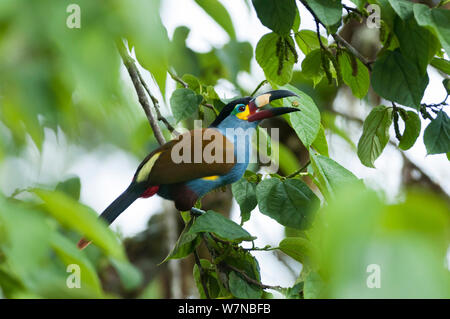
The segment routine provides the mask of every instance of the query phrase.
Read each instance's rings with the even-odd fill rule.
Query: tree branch
[[[150,109],[150,105],[140,79],[139,71],[138,70],[133,59],[129,55],[125,46],[121,40],[117,44],[118,51],[122,58],[124,64],[127,69],[132,81],[134,86],[140,103],[143,108],[146,115],[149,123],[154,133],[156,139],[161,146],[166,143],[165,139],[158,125],[157,121],[152,113]]]
[[[286,178],[290,178],[294,177],[299,174],[308,167],[308,165],[312,162],[309,160],[305,165],[298,170],[287,176],[286,177]]]
[[[139,77],[140,81],[148,95],[151,99],[157,116],[157,120],[163,122],[169,131],[171,133],[175,135],[176,136],[180,135],[180,134],[170,123],[165,117],[163,117],[160,111],[159,101],[152,94],[145,81],[138,70],[137,69],[137,73]]]
[[[239,269],[220,260],[221,256],[217,256],[217,254],[213,247],[208,243],[208,238],[207,240],[206,235],[204,232],[203,237],[204,243],[210,254],[214,264],[217,266],[216,270],[218,273],[218,275],[225,287],[228,287],[228,283],[223,281],[223,275],[227,276],[222,270],[222,268],[227,268],[240,274],[248,283],[253,284],[263,289],[271,289],[279,291],[285,288],[282,287],[266,285],[248,276],[244,271]],[[273,250],[278,248],[268,249],[266,247],[263,249],[251,249],[254,250]],[[207,233],[212,237],[213,241],[215,238],[211,236],[213,234]]]
[[[373,63],[372,62],[368,60],[357,50],[343,38],[338,34],[332,34],[332,36],[335,40],[336,42],[341,44],[346,48],[356,57],[371,71],[372,69],[371,64]]]
[[[207,288],[207,284],[205,280],[205,272],[201,264],[198,254],[196,250],[194,250],[194,257],[195,263],[196,263],[199,270],[200,275],[200,279],[205,295],[207,299],[211,299]]]
[[[372,62],[368,61],[363,55],[344,39],[339,34],[333,33],[332,36],[336,42],[341,44],[345,47],[355,56],[370,70],[371,70],[371,66]],[[320,24],[326,29],[326,25],[323,24],[311,8],[304,0],[300,0],[300,1],[311,14],[316,22],[316,24]],[[317,31],[319,37],[320,39],[320,35],[319,31]],[[318,25],[317,28],[318,29]]]
[[[392,116],[393,116],[393,120],[395,135],[398,141],[401,141],[402,136],[400,132],[399,125],[399,109],[395,103],[391,101],[392,107],[393,107],[393,111]]]
[[[250,95],[250,96],[254,96],[255,93],[256,95],[256,93],[261,87],[267,83],[269,82],[265,79],[258,84],[258,85]]]
[[[347,11],[347,13],[353,12],[361,16],[364,16],[363,13],[356,8],[350,7],[344,4],[342,4],[343,8]]]
[[[275,286],[267,285],[263,284],[247,275],[245,272],[245,271],[239,269],[231,265],[227,264],[226,263],[226,267],[233,271],[234,271],[240,274],[247,282],[255,285],[263,289],[271,289],[279,291],[285,288],[282,287],[280,286]]]
[[[188,88],[189,87],[188,84],[179,77],[174,73],[169,70],[168,72],[172,79],[177,82],[181,84],[184,88]]]

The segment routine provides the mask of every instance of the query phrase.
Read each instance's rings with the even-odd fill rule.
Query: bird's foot
[[[196,216],[200,216],[206,213],[205,211],[194,207],[192,207],[190,211],[192,215]]]

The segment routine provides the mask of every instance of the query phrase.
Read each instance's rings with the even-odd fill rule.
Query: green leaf
[[[320,243],[320,249],[314,249],[314,260],[318,262],[321,278],[309,278],[305,275],[305,299],[318,285],[308,288],[308,279],[319,284],[323,279],[326,289],[317,289],[320,294],[313,294],[318,298],[448,298],[450,291],[448,269],[443,261],[448,251],[448,231],[449,227],[448,204],[431,192],[416,191],[412,193],[404,192],[402,200],[394,204],[381,199],[377,193],[354,185],[350,188],[346,187],[340,190],[335,199],[320,211],[321,220],[309,235],[312,243]],[[372,289],[367,287],[367,280],[371,274],[381,274],[381,287]],[[376,272],[368,266],[373,263],[379,265],[381,272]],[[426,278],[410,275],[424,273],[428,274]]]
[[[294,96],[283,99],[283,105],[292,107],[294,105],[298,105],[301,111],[299,112],[293,112],[289,114],[291,124],[304,146],[308,148],[315,140],[320,130],[320,113],[312,98],[295,87],[291,85],[286,85],[281,88],[289,90],[298,95],[298,97]]]
[[[418,115],[413,111],[407,111],[405,116],[400,112],[402,118],[405,123],[405,128],[400,141],[399,146],[402,150],[407,150],[413,146],[419,135],[421,130],[421,121]]]
[[[320,49],[315,49],[306,55],[302,62],[302,72],[307,78],[311,78],[316,86],[322,79],[325,73],[322,67],[322,53]]]
[[[396,18],[394,22],[394,32],[399,42],[401,54],[415,64],[418,68],[420,74],[425,74],[427,66],[429,62],[433,57],[439,45],[435,36],[428,30],[418,25],[413,17],[406,20]]]
[[[196,76],[189,74],[185,74],[181,77],[184,82],[188,84],[189,89],[193,90],[195,93],[200,94],[201,94],[202,90],[202,86],[199,80]]]
[[[305,0],[305,1],[313,11],[320,21],[328,27],[334,26],[341,21],[343,7],[342,6],[341,1],[335,0]]]
[[[235,39],[236,37],[235,31],[233,25],[232,20],[228,12],[224,6],[217,0],[195,0],[196,3],[209,15],[227,32],[231,39]]]
[[[257,187],[257,196],[259,208],[262,213],[274,219],[282,225],[298,229],[307,229],[311,224],[315,213],[319,204],[319,200],[316,195],[312,192],[306,184],[300,180],[296,179],[289,179],[282,181],[277,178],[270,178],[262,181]]]
[[[167,257],[163,260],[162,264],[163,263],[170,259],[180,259],[185,257],[191,254],[201,242],[201,237],[196,233],[190,233],[189,231],[191,227],[194,220],[190,219],[188,223],[183,230],[178,239],[174,247]]]
[[[291,148],[288,147],[281,143],[272,142],[273,155],[279,153],[278,163],[276,163],[279,167],[280,172],[285,175],[287,175],[293,172],[298,170],[300,167],[300,163],[297,155],[293,152]]]
[[[319,131],[316,138],[312,144],[311,146],[319,153],[328,157],[329,155],[328,148],[328,144],[326,138],[325,131],[323,126],[321,123]]]
[[[245,299],[254,299],[261,298],[262,292],[263,292],[261,288],[253,284],[248,283],[247,281],[238,274],[232,270],[229,275],[229,285],[230,291],[235,297]]]
[[[364,5],[368,2],[365,0],[350,0],[358,7],[356,8],[360,9],[364,8]]]
[[[414,14],[416,20],[419,25],[428,27],[434,31],[440,41],[442,46],[448,55],[450,55],[450,11],[446,9],[434,8],[430,9],[428,6],[421,4],[414,4],[413,10]]]
[[[211,232],[223,239],[233,241],[251,241],[255,239],[247,231],[237,224],[229,219],[218,213],[210,210],[204,214],[196,218],[193,224],[188,233],[195,234],[201,232]]]
[[[450,63],[448,60],[441,58],[434,57],[431,61],[430,64],[434,67],[443,72],[449,75],[450,75]]]
[[[354,57],[352,58],[349,53],[345,52],[339,56],[338,61],[341,68],[342,76],[344,83],[348,85],[351,89],[354,96],[360,99],[366,96],[369,88],[370,83],[370,79],[369,72],[366,66],[358,59]]]
[[[238,181],[232,184],[232,191],[233,195],[240,207],[241,215],[241,224],[249,220],[251,211],[257,206],[256,191],[256,184],[249,182],[243,177]]]
[[[315,31],[305,29],[295,33],[295,40],[301,51],[306,55],[308,55],[311,51],[316,49],[320,49],[320,45],[317,34]],[[325,45],[328,45],[328,41],[325,37],[321,36],[322,43]]]
[[[348,132],[347,132],[336,125],[336,115],[329,112],[322,112],[321,115],[321,119],[323,124],[325,128],[330,130],[334,133],[339,136],[344,140],[350,145],[352,149],[356,150],[356,146],[352,140],[349,136]]]
[[[227,264],[236,268],[244,272],[248,276],[253,279],[259,282],[261,281],[260,270],[259,265],[256,259],[249,251],[241,250],[234,250],[227,252],[226,256],[223,261]]]
[[[287,300],[288,299],[303,299],[301,295],[301,294],[303,291],[304,284],[303,282],[299,282],[292,287],[285,289],[283,292]]]
[[[159,1],[149,1],[143,2],[133,1],[129,1],[126,6],[122,6],[123,12],[120,13],[129,21],[134,21],[128,30],[124,30],[127,40],[134,44],[136,58],[139,63],[152,74],[162,94],[165,95],[165,89],[169,59],[170,42],[167,33],[167,31],[162,23],[159,13]]]
[[[292,31],[297,32],[298,32],[300,26],[301,20],[300,14],[298,10],[297,8],[295,17],[294,22],[292,27]]]
[[[170,99],[170,103],[176,123],[187,118],[194,114],[198,109],[200,103],[202,102],[203,98],[201,95],[195,93],[193,90],[185,88],[179,88],[174,91]]]
[[[376,93],[388,100],[394,101],[406,106],[413,107],[417,109],[420,105],[425,89],[428,84],[428,78],[427,74],[423,75],[419,72],[417,66],[405,58],[398,49],[394,51],[388,51],[381,57],[376,60],[372,74],[372,86]]]
[[[65,193],[69,196],[73,198],[74,200],[78,201],[80,197],[81,182],[79,177],[73,177],[57,184],[55,190],[58,191]]]
[[[357,153],[361,163],[368,167],[374,167],[374,161],[379,157],[389,140],[389,128],[392,122],[392,109],[382,105],[381,105],[374,108],[366,118],[363,125],[363,133],[359,140],[357,148]]]
[[[253,54],[253,48],[249,42],[239,42],[231,40],[220,49],[217,50],[217,55],[218,57],[226,67],[229,72],[229,76],[232,82],[236,82],[238,73],[243,71],[250,72],[250,64]]]
[[[100,296],[102,295],[102,290],[100,282],[95,269],[91,263],[81,251],[77,249],[75,245],[65,237],[58,233],[54,232],[51,237],[51,245],[59,259],[67,266],[71,264],[77,264],[80,268],[81,282],[83,286],[87,286]]]
[[[448,95],[450,95],[450,79],[448,78],[447,78],[443,80],[442,83]]]
[[[182,75],[199,75],[200,69],[199,59],[197,53],[195,52],[187,46],[186,41],[190,33],[190,29],[184,26],[179,26],[174,30],[171,43],[170,44],[169,60],[171,68],[173,68],[177,74]],[[182,87],[181,84],[177,83],[177,86]],[[194,88],[188,87],[194,90]]]
[[[82,234],[101,248],[109,255],[119,260],[126,260],[125,254],[115,235],[107,226],[105,222],[99,219],[97,214],[89,208],[78,203],[68,196],[62,193],[49,191],[41,189],[35,189],[34,193],[40,197],[44,201],[43,208],[64,226],[75,230]]]
[[[143,276],[139,269],[127,261],[120,260],[114,259],[116,258],[111,258],[110,260],[115,269],[116,269],[125,290],[131,290],[135,289],[140,286],[143,280]]]
[[[286,254],[299,262],[303,264],[307,264],[310,262],[309,259],[311,255],[311,245],[309,241],[303,238],[299,237],[287,237],[282,240],[279,244],[280,250]]]
[[[282,1],[274,0],[253,0],[253,5],[256,11],[258,17],[262,24],[270,29],[275,32],[281,35],[287,35],[290,31],[293,26],[296,15],[298,11],[296,5],[295,0],[286,0]]]
[[[295,62],[295,58],[292,53],[288,50],[288,60],[283,56],[284,61],[280,73],[278,73],[279,67],[279,58],[277,54],[277,43],[280,37],[275,33],[270,33],[263,36],[259,41],[256,47],[255,54],[256,60],[263,70],[265,75],[268,80],[282,86],[291,80],[293,67]],[[293,40],[289,37],[285,38],[294,46]]]
[[[2,260],[6,259],[11,268],[10,275],[21,280],[24,285],[28,286],[32,281],[36,271],[40,271],[36,267],[45,263],[47,257],[50,253],[49,245],[51,238],[51,229],[49,224],[42,215],[35,211],[28,209],[22,205],[13,205],[14,201],[8,201],[2,196],[0,196],[0,236]]]
[[[432,120],[425,130],[424,133],[424,142],[427,150],[427,154],[435,154],[446,153],[450,151],[450,120],[447,114],[442,110],[438,113],[436,118]]]
[[[410,19],[413,15],[413,5],[415,4],[408,0],[389,0],[389,2],[391,6],[397,14],[400,17],[405,20]]]
[[[358,180],[356,176],[351,172],[333,160],[325,156],[321,155],[312,155],[311,160],[312,166],[318,180],[318,186],[322,194],[328,199],[334,196],[338,189],[342,187],[348,183],[356,183]]]
[[[320,275],[313,271],[312,271],[310,272],[309,272],[305,279],[304,286],[304,298],[307,299],[317,299],[321,297],[321,292],[325,289],[325,285]]]

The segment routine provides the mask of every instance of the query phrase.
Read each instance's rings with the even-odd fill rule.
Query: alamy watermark
[[[367,16],[366,24],[368,28],[380,28],[380,24],[381,12],[380,6],[375,4],[369,4],[367,7],[367,11],[369,14],[368,18]]]
[[[380,265],[376,264],[369,264],[366,269],[366,273],[370,273],[367,278],[366,280],[366,284],[368,288],[381,288],[381,269]]]
[[[69,13],[69,14],[66,20],[66,26],[71,29],[77,28],[77,29],[81,28],[81,9],[79,5],[77,4],[69,4],[66,9],[66,12]]]
[[[70,273],[67,278],[66,280],[66,284],[68,288],[72,289],[73,288],[81,288],[81,270],[79,265],[77,264],[69,264],[66,269],[66,272]]]

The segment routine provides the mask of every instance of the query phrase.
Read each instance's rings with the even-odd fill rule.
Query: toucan
[[[195,129],[182,134],[151,152],[139,165],[128,188],[101,213],[100,218],[110,224],[129,206],[138,198],[147,198],[156,194],[175,203],[176,208],[181,211],[193,211],[196,201],[211,190],[236,182],[242,177],[249,163],[251,148],[251,136],[261,120],[275,116],[301,110],[293,107],[264,107],[274,100],[297,95],[289,90],[274,90],[254,97],[245,97],[232,100],[221,111],[211,125],[207,128]],[[83,238],[79,242],[77,246],[82,250],[91,242]]]

